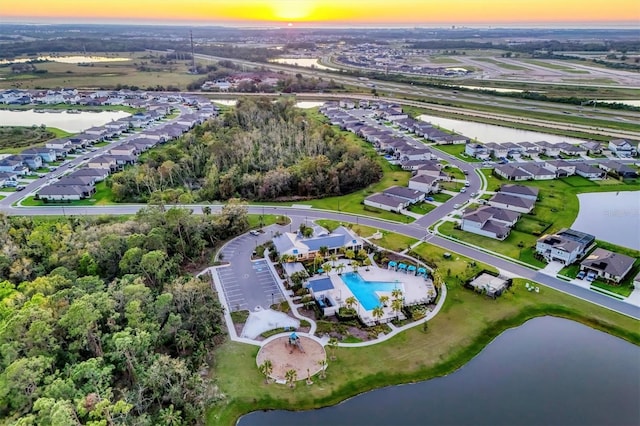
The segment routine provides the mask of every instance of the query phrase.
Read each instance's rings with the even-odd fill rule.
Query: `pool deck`
[[[426,281],[423,276],[416,276],[410,273],[399,272],[394,270],[384,269],[372,264],[368,268],[363,266],[358,268],[357,272],[365,281],[398,282],[398,287],[402,289],[405,305],[425,304],[431,299],[429,295],[431,290],[435,296],[436,291],[432,281],[429,277]],[[329,277],[334,287],[333,289],[314,293],[328,295],[337,302],[339,306],[344,306],[346,299],[352,296],[356,297],[335,270],[329,273]],[[397,317],[397,313],[391,309],[391,292],[387,292],[390,300],[387,307],[383,307],[384,315],[379,322],[387,322]],[[365,323],[374,323],[375,320],[372,314],[372,310],[366,310],[359,304],[356,308],[359,315]],[[343,273],[352,272],[353,268],[349,265]],[[383,292],[375,292],[380,296]]]

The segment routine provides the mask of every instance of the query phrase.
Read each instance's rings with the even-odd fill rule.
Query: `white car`
[[[256,230],[251,230],[249,233],[254,236],[256,236],[260,235],[260,232]]]
[[[464,185],[465,187],[469,187],[470,186],[470,182],[469,181],[465,181]]]
[[[466,192],[466,188],[464,187],[462,188],[461,188],[459,192],[461,193],[465,193]]]

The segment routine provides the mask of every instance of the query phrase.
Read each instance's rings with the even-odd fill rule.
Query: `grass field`
[[[176,64],[166,65],[151,62],[156,55],[138,52],[139,53],[120,53],[120,57],[128,57],[129,61],[96,63],[91,66],[80,66],[76,64],[68,64],[52,62],[35,64],[38,69],[48,71],[43,74],[11,74],[10,68],[0,68],[0,89],[9,88],[29,89],[42,88],[70,87],[85,88],[113,88],[119,85],[137,86],[142,89],[153,88],[160,86],[166,87],[170,86],[185,90],[189,83],[198,80],[201,76],[189,74],[188,69],[191,64],[187,61],[180,61]],[[148,63],[148,67],[158,71],[138,71],[137,66],[144,62]]]
[[[470,157],[465,154],[465,144],[454,144],[450,145],[432,145],[431,147],[444,152],[466,162],[481,162],[482,160],[477,159],[473,157]]]
[[[28,148],[44,145],[49,139],[64,137],[71,135],[71,134],[60,129],[48,127],[44,128],[39,126],[35,127],[5,126],[7,127],[0,126],[0,153],[5,154],[16,154]]]
[[[530,59],[524,59],[524,62],[543,67],[556,70],[560,70],[571,73],[582,74],[589,74],[589,72],[585,70],[578,69],[560,64],[540,60]]]
[[[458,64],[461,62],[449,56],[431,56],[427,59],[430,63],[439,64]]]
[[[408,210],[414,213],[424,215],[436,208],[436,206],[427,202],[425,202],[416,204],[410,206]]]
[[[640,345],[640,333],[635,320],[541,285],[540,293],[526,292],[524,280],[515,279],[512,288],[495,301],[463,288],[459,283],[485,266],[480,264],[472,268],[472,261],[454,253],[451,260],[444,260],[442,248],[424,244],[415,251],[422,257],[436,264],[447,284],[448,296],[440,313],[430,321],[427,331],[417,326],[385,342],[362,348],[338,348],[335,353],[337,359],[329,362],[326,380],[314,378],[315,384],[311,386],[300,384],[293,390],[287,386],[265,383],[255,364],[258,347],[228,341],[217,349],[213,357],[214,361],[212,375],[225,399],[210,408],[207,417],[207,425],[233,425],[239,416],[250,411],[269,409],[306,410],[335,404],[357,394],[373,389],[396,384],[414,382],[448,374],[464,365],[505,329],[517,326],[534,317],[548,315],[572,319]]]
[[[452,196],[448,194],[444,193],[434,193],[436,194],[431,194],[431,196],[434,200],[434,201],[443,203],[447,201],[452,198]]]

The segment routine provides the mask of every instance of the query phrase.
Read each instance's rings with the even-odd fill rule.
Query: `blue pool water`
[[[402,289],[402,284],[391,282],[365,281],[358,273],[351,272],[340,275],[343,281],[358,300],[361,306],[366,310],[371,310],[380,305],[379,300],[375,293],[377,291],[382,291],[389,292],[397,288]]]

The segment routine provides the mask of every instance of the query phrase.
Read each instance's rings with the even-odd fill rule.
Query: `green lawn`
[[[1,200],[5,198],[7,198],[3,195],[0,195],[0,200]]]
[[[248,217],[249,224],[251,228],[258,228],[262,226],[268,226],[277,223],[279,216],[277,215],[272,215],[268,214],[264,215],[256,214],[249,214]]]
[[[632,285],[619,285],[615,286],[599,280],[596,280],[591,283],[592,287],[603,289],[608,291],[622,296],[627,297],[633,292],[634,288]]]
[[[419,214],[424,215],[436,208],[436,206],[427,202],[423,202],[423,203],[414,204],[409,207],[409,211]]]
[[[406,249],[410,246],[418,241],[417,239],[403,235],[386,231],[380,231],[384,237],[378,240],[370,240],[375,244],[388,250],[399,252]],[[355,223],[342,223],[337,221],[321,219],[314,222],[332,231],[342,224],[348,226],[357,234],[366,238],[370,237],[379,230],[378,229]]]
[[[452,166],[444,166],[443,171],[453,178],[451,179],[466,180],[466,177],[463,172],[459,168]]]
[[[255,363],[258,347],[229,341],[220,346],[214,353],[211,375],[224,398],[209,409],[207,416],[207,425],[233,425],[239,416],[251,411],[267,409],[305,410],[333,405],[357,394],[380,387],[423,380],[448,374],[463,366],[504,330],[517,326],[534,317],[549,315],[572,319],[640,345],[640,334],[636,320],[540,285],[540,293],[525,291],[525,280],[515,279],[512,288],[495,301],[459,286],[460,280],[471,273],[470,260],[453,253],[452,260],[444,260],[442,248],[422,244],[417,251],[423,257],[436,264],[443,273],[448,289],[447,299],[440,313],[430,321],[426,331],[421,327],[412,328],[383,343],[361,348],[338,348],[335,353],[337,359],[329,362],[326,379],[314,378],[315,384],[307,387],[300,381],[294,390],[284,385],[266,384]],[[483,265],[477,265],[474,270],[480,269]]]
[[[458,182],[451,181],[449,182],[440,182],[439,184],[442,189],[455,192],[459,192],[462,187],[463,189],[464,185],[465,184]]]
[[[443,203],[447,201],[452,198],[452,196],[448,194],[444,193],[436,193],[430,195],[434,200],[434,201]]]
[[[111,189],[107,187],[105,181],[96,184],[96,193],[90,198],[81,200],[66,202],[45,202],[41,200],[37,200],[32,196],[25,198],[22,202],[23,207],[24,206],[82,206],[105,205],[113,203]]]
[[[461,62],[449,56],[430,56],[428,59],[430,63],[439,64],[458,64]]]
[[[443,234],[482,248],[529,264],[535,267],[544,267],[545,263],[534,258],[527,250],[535,247],[538,237],[534,235],[516,230],[512,230],[510,234],[506,239],[502,241],[453,228],[454,224],[451,222],[444,222],[438,229]]]
[[[111,144],[111,142],[105,141],[100,141],[102,142],[98,142],[92,145],[95,147],[103,147]]]
[[[567,72],[579,74],[588,74],[589,72],[585,70],[578,69],[560,64],[552,63],[540,60],[528,59],[523,60],[528,63],[547,68],[557,70],[561,70]]]
[[[432,145],[432,148],[439,150],[456,157],[461,160],[468,162],[482,162],[479,159],[472,157],[467,156],[465,153],[465,144],[453,144],[451,145]]]

